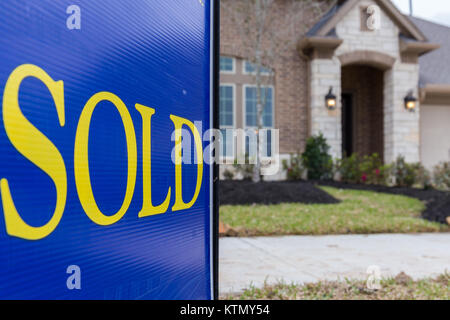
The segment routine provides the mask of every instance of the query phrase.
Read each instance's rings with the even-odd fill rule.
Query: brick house
[[[446,62],[450,57],[450,28],[423,20],[403,15],[389,0],[341,0],[306,27],[305,31],[295,35],[295,44],[270,65],[265,65],[263,71],[270,70],[274,73],[271,82],[265,86],[264,126],[279,129],[279,151],[282,158],[287,158],[291,152],[303,151],[308,136],[322,132],[330,145],[333,157],[338,158],[356,152],[362,154],[378,153],[389,163],[401,154],[410,162],[421,162],[429,168],[441,161],[450,161],[450,100],[450,64]],[[221,58],[220,119],[221,129],[255,127],[255,91],[252,65],[232,19],[222,9],[221,18]],[[337,99],[335,109],[326,108],[325,97],[331,88]],[[374,13],[367,8],[376,6],[379,24],[373,28],[367,23]],[[413,112],[405,107],[406,96],[417,98]],[[290,5],[290,1],[280,0],[275,3],[280,8]],[[278,10],[281,29],[283,27],[283,10]],[[222,0],[226,5],[233,6],[233,0]],[[275,178],[282,178],[281,172]]]

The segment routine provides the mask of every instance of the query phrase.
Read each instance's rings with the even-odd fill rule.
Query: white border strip
[[[214,119],[213,115],[214,113],[214,12],[214,6],[215,0],[210,0],[210,66],[210,129],[214,128]],[[213,225],[214,215],[213,193],[214,191],[214,162],[210,164],[210,274],[211,300],[214,300],[214,244],[213,231],[214,223]]]

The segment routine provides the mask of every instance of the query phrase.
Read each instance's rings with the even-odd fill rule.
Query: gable
[[[338,38],[343,40],[343,44],[336,50],[336,55],[339,56],[344,53],[362,50],[366,51],[381,52],[395,58],[400,58],[399,38],[400,30],[396,23],[395,24],[385,11],[380,8],[376,19],[379,26],[372,30],[368,28],[369,16],[366,9],[373,5],[377,5],[375,0],[361,0],[347,12],[339,21],[334,28],[336,34]]]
[[[348,0],[344,1],[339,1],[337,5],[330,10],[308,33],[308,36],[315,36],[322,37],[329,36],[334,30],[337,24],[353,9],[361,3],[361,0]],[[427,41],[425,35],[421,32],[419,28],[406,17],[394,6],[390,0],[373,0],[380,8],[391,20],[399,29],[402,35],[417,41]]]

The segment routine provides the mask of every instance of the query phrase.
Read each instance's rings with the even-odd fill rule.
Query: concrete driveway
[[[256,286],[262,286],[265,280],[270,283],[282,280],[288,283],[300,283],[349,278],[356,279],[367,279],[367,269],[371,266],[378,266],[381,272],[381,277],[394,276],[403,271],[415,279],[436,276],[450,270],[450,233],[442,234],[426,234],[408,235],[392,234],[370,235],[306,236],[268,237],[252,238],[220,238],[220,283],[220,294],[239,292],[252,283]]]

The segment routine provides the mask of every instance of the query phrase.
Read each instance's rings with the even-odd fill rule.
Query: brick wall
[[[289,44],[281,52],[277,52],[275,59],[269,63],[265,61],[264,65],[275,71],[273,82],[275,89],[275,128],[280,130],[280,153],[287,153],[303,151],[309,132],[308,121],[308,62],[298,52],[296,48],[298,40],[302,38],[304,34],[316,21],[313,17],[318,17],[317,13],[303,13],[304,17],[309,17],[296,22],[299,27],[293,27],[291,21],[286,21],[285,17],[289,14],[290,7],[293,1],[285,0],[276,2],[270,18],[276,29],[287,31],[279,34],[285,39],[277,39]],[[227,5],[227,9],[221,9],[221,17],[220,34],[221,38],[220,51],[221,55],[230,56],[250,61],[252,55],[242,36],[242,32],[238,30],[239,26],[230,12],[241,0],[221,0],[222,7]],[[229,82],[225,74],[221,81]],[[270,47],[270,44],[266,44],[266,49]],[[243,123],[238,118],[237,123]],[[237,117],[243,117],[239,113]]]

